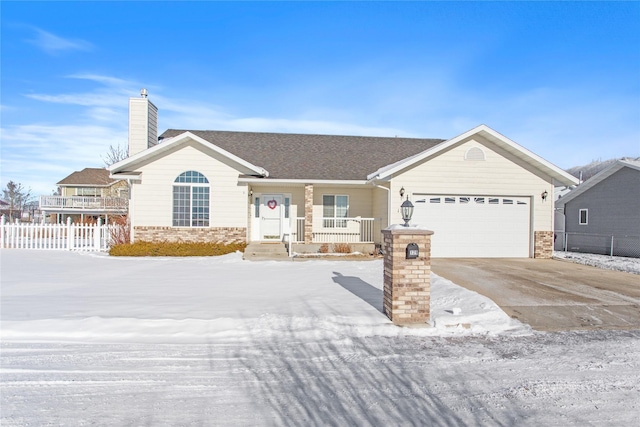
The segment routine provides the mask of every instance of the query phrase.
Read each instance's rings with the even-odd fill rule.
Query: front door
[[[282,236],[282,206],[283,196],[278,194],[262,194],[260,209],[261,222],[260,227],[262,240],[280,240]]]

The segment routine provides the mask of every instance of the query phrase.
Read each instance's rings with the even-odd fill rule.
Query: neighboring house
[[[0,199],[0,217],[4,216],[6,222],[10,222],[14,221],[27,222],[37,222],[40,218],[40,213],[37,202],[29,202],[21,206],[15,206],[11,209],[11,203]]]
[[[0,199],[0,216],[4,216],[8,219],[10,217],[11,211],[11,207],[10,203]]]
[[[408,197],[415,205],[412,223],[434,230],[431,255],[440,257],[551,257],[553,241],[553,202],[551,194],[555,185],[575,185],[577,179],[488,127],[481,125],[450,140],[210,131],[166,130],[157,141],[157,108],[144,96],[130,99],[129,158],[110,166],[111,178],[127,180],[131,189],[130,216],[133,240],[231,241],[266,242],[293,240],[296,252],[313,251],[323,243],[380,244],[381,230],[391,224],[402,223],[400,205]]]
[[[83,222],[87,219],[94,219],[101,218],[108,221],[108,215],[121,215],[127,213],[128,205],[128,187],[126,182],[110,178],[110,172],[103,168],[86,168],[82,170],[74,172],[56,184],[59,188],[59,195],[45,196],[40,196],[39,206],[44,218],[49,214],[55,217],[54,222],[65,221],[69,216],[75,221]]]
[[[640,161],[628,160],[618,160],[558,200],[557,207],[563,211],[565,219],[564,230],[566,239],[563,243],[567,250],[583,252],[640,257]]]

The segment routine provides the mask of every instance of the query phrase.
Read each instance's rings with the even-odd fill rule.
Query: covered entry
[[[252,225],[254,229],[252,240],[269,241],[279,241],[283,238],[283,234],[288,232],[290,217],[290,207],[291,195],[279,193],[265,193],[256,195],[253,207],[254,211]]]
[[[530,226],[531,210],[531,200],[527,197],[444,195],[414,194],[414,203],[415,207],[412,223],[433,230],[431,255],[437,257],[529,257],[531,236]]]

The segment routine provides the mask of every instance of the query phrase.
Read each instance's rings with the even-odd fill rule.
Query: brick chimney
[[[128,153],[129,157],[154,146],[158,144],[157,124],[158,108],[147,99],[148,93],[146,89],[141,89],[141,98],[130,98],[129,103],[129,123],[128,146]]]

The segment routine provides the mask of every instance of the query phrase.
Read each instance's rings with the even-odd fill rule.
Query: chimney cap
[[[140,92],[142,98],[147,98],[148,94],[148,93],[147,89],[143,88],[142,88]]]

